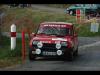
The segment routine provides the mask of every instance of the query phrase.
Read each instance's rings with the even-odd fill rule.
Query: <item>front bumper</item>
[[[63,56],[68,53],[70,52],[68,51],[72,50],[66,47],[60,47],[62,48],[58,50],[61,50],[62,52],[62,54],[60,55],[57,54],[58,49],[57,48],[56,50],[55,45],[47,45],[41,48],[36,47],[38,46],[33,46],[33,48],[31,48],[31,51],[33,55],[40,57],[59,57]],[[41,51],[41,53],[40,54],[36,54],[36,49],[40,49]]]

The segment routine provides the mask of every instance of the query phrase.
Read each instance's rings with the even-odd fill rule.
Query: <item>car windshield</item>
[[[44,27],[40,27],[37,33],[38,34],[43,34],[50,35],[61,36],[65,36],[70,34],[69,28],[63,27],[58,27],[46,26],[42,26]]]

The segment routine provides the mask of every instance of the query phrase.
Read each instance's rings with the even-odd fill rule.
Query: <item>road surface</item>
[[[25,64],[21,64],[10,68],[1,69],[1,70],[14,71],[97,71],[99,70],[100,72],[100,38],[98,37],[91,38],[89,37],[79,37],[79,53],[78,57],[75,58],[74,61],[70,62],[68,61],[64,61],[60,59],[54,58],[39,58],[34,61],[29,61],[29,59],[26,60]]]

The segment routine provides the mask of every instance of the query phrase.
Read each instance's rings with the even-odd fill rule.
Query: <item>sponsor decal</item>
[[[66,27],[66,25],[43,25],[46,26],[57,27]]]
[[[47,40],[45,39],[51,40],[49,38],[45,38],[41,37],[42,38],[38,37],[35,37],[34,40]]]
[[[43,43],[51,43],[51,41],[40,41]]]
[[[56,40],[55,41],[57,40],[62,41],[67,41],[67,39],[61,38],[52,38],[52,40]]]
[[[55,52],[51,52],[43,51],[44,52],[41,54],[45,55],[57,55],[57,53]]]
[[[55,41],[55,44],[59,43],[59,45],[61,41]]]

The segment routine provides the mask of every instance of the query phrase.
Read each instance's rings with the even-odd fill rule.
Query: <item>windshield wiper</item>
[[[43,33],[37,33],[39,34],[48,35],[50,34]]]
[[[64,37],[66,35],[55,35],[58,37]]]
[[[58,35],[53,33],[51,34],[47,34],[50,35]]]
[[[53,34],[47,34],[50,35],[54,35],[60,37],[66,36],[65,35]]]

